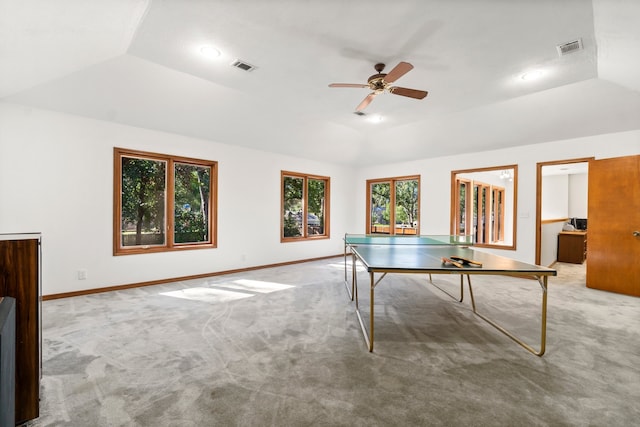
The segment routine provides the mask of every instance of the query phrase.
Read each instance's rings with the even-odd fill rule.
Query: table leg
[[[354,299],[354,285],[353,278],[355,275],[355,257],[349,248],[349,255],[348,255],[347,250],[347,245],[345,241],[344,250],[344,283],[349,297],[352,302]],[[348,282],[347,263],[347,256],[350,256],[351,256],[352,260],[352,281],[350,286]]]
[[[429,280],[432,285],[446,294],[455,300],[459,301],[457,302],[462,302],[464,297],[463,290],[463,281],[464,275],[460,273],[460,297],[458,298],[434,283],[432,279],[432,275],[430,273],[429,276]],[[467,277],[469,281],[469,276],[467,273]]]
[[[368,331],[359,309],[357,278],[355,282],[355,291],[356,313],[365,341],[370,352],[373,352],[374,334],[374,300],[375,286],[388,274],[385,272],[375,281],[374,272],[369,272],[370,278],[370,316],[369,329]]]
[[[548,276],[536,276],[537,279],[542,289],[541,330],[540,350],[537,350],[517,337],[493,320],[482,314],[477,311],[472,289],[470,279],[469,282],[469,289],[473,312],[488,323],[510,338],[528,351],[538,356],[542,356],[544,354],[546,345],[546,328],[547,306],[547,288]]]
[[[357,281],[357,276],[354,276],[355,283],[355,288],[354,293],[355,297],[356,313],[358,321],[360,325],[363,336],[369,351],[372,351],[372,344],[369,338],[369,334],[363,320],[359,309],[359,305]],[[374,273],[369,273],[372,274]]]
[[[372,352],[374,343],[374,286],[375,288],[374,279],[374,273],[370,271],[370,332],[369,351]]]

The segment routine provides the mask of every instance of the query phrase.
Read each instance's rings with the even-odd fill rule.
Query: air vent
[[[231,65],[242,70],[249,72],[249,71],[253,71],[256,67],[241,60],[237,59]]]
[[[582,49],[583,48],[581,39],[577,39],[560,45],[557,45],[557,49],[559,56],[563,56],[568,54]]]

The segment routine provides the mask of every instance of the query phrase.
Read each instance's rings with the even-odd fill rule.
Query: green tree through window
[[[215,204],[216,162],[115,148],[114,153],[114,202],[114,254],[118,255],[179,249],[215,247],[215,231],[214,225]]]
[[[281,175],[282,189],[282,216],[281,237],[282,241],[329,237],[329,212],[328,208],[329,196],[329,178],[282,171]]]
[[[389,234],[389,229],[391,210],[390,212],[391,198],[391,185],[388,181],[381,183],[375,183],[371,185],[371,207],[370,209],[372,233],[380,233]]]
[[[395,223],[412,227],[416,224],[418,217],[418,180],[402,180],[395,182],[395,192],[396,210]]]
[[[284,220],[283,237],[287,238],[292,237],[298,237],[303,235],[303,223],[302,219],[303,209],[303,192],[304,178],[285,176],[283,179],[283,188]]]
[[[189,164],[175,163],[174,167],[175,187],[175,201],[174,206],[175,226],[175,243],[198,242],[208,241],[209,232],[208,221],[210,177],[210,168]]]
[[[128,157],[122,157],[122,213],[121,217],[122,239],[122,246],[165,244],[165,201],[166,179],[166,162],[153,160]]]
[[[418,234],[419,226],[419,176],[376,179],[367,181],[368,197],[368,216],[367,233],[376,234]]]

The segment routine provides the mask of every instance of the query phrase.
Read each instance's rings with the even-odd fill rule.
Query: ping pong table
[[[466,275],[473,313],[494,327],[530,352],[540,357],[545,353],[548,277],[557,275],[556,270],[472,249],[473,243],[472,236],[401,236],[379,235],[345,234],[344,240],[345,260],[345,284],[349,297],[355,301],[357,317],[366,343],[370,352],[374,349],[374,300],[375,288],[388,273],[416,274],[428,274],[430,281],[434,286],[431,274],[447,274],[460,275],[460,297],[455,296],[438,287],[459,302],[463,301],[464,294],[463,283]],[[470,275],[487,275],[535,278],[540,286],[542,293],[540,324],[540,344],[537,350],[514,335],[498,323],[477,310]],[[368,330],[361,315],[358,297],[357,262],[362,264],[369,274],[370,288],[370,309]],[[348,279],[347,257],[351,257],[351,283]],[[457,258],[465,261],[455,262]]]

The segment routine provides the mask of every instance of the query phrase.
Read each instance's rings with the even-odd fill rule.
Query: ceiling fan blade
[[[422,99],[426,97],[428,93],[427,91],[406,88],[400,87],[389,87],[389,92],[393,94],[409,97],[417,99]]]
[[[333,84],[329,84],[329,87],[351,88],[364,88],[368,87],[368,85],[362,84],[357,84],[339,83],[331,83]]]
[[[377,93],[373,92],[367,96],[356,108],[356,111],[360,111],[367,107],[371,102],[376,95],[376,94]]]
[[[412,69],[413,69],[413,65],[409,63],[405,62],[400,62],[397,66],[390,71],[384,78],[384,82],[390,83],[395,81],[404,75]]]

